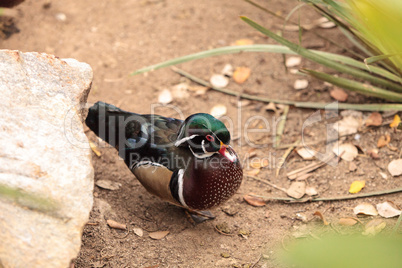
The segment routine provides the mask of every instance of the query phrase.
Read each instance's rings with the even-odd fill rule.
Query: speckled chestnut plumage
[[[100,137],[116,148],[128,167],[145,188],[151,193],[170,203],[193,210],[205,210],[221,204],[226,201],[239,189],[243,176],[241,165],[236,152],[229,146],[230,140],[230,134],[222,122],[210,115],[201,113],[189,116],[185,121],[154,115],[141,115],[124,111],[112,105],[100,102],[90,107],[86,121],[87,126]]]

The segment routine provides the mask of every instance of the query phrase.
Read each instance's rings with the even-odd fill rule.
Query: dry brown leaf
[[[353,212],[357,215],[361,214],[364,215],[369,215],[374,216],[378,215],[378,213],[376,209],[372,204],[368,203],[364,203],[357,205],[353,210]]]
[[[250,45],[254,44],[254,41],[250,39],[244,38],[245,39],[240,39],[235,41],[235,45],[239,46],[244,45]]]
[[[304,148],[301,148],[297,149],[297,153],[305,160],[312,160],[314,159],[317,152],[313,150],[309,149],[307,149],[303,147]]]
[[[398,125],[401,123],[401,119],[397,113],[394,117],[393,121],[390,125],[391,128],[395,128],[399,126]]]
[[[381,136],[378,141],[377,143],[377,147],[380,148],[387,146],[391,140],[391,138],[389,134],[388,133],[386,134]]]
[[[268,159],[258,159],[256,158],[251,161],[250,166],[255,169],[260,169],[265,167],[269,165]]]
[[[365,230],[362,234],[364,235],[373,236],[377,234],[383,230],[386,226],[386,222],[381,219],[374,219],[370,221],[365,225]]]
[[[299,199],[303,197],[305,193],[306,189],[306,182],[304,181],[293,181],[290,186],[287,190],[286,192],[287,194],[288,195],[296,199]]]
[[[364,187],[365,185],[365,181],[363,180],[357,180],[359,181],[354,181],[350,186],[349,193],[353,193],[352,194],[360,192]]]
[[[355,219],[350,217],[348,218],[343,218],[339,219],[338,223],[341,225],[347,226],[351,226],[355,225],[358,221]]]
[[[262,198],[253,196],[255,194],[253,193],[249,193],[251,194],[244,195],[243,198],[247,203],[253,206],[258,207],[265,206],[266,204],[266,203]]]
[[[346,161],[353,161],[358,154],[358,150],[357,147],[350,143],[346,143],[338,146],[334,146],[333,151],[337,156],[341,155],[341,158]]]
[[[325,219],[323,215],[320,211],[317,211],[312,215],[320,217],[323,222],[324,225],[329,225],[329,224]]]
[[[126,224],[124,224],[117,222],[113,220],[107,220],[107,225],[108,223],[109,227],[116,229],[126,230]]]
[[[137,227],[133,228],[133,231],[137,236],[142,237],[143,235],[143,230],[140,228],[135,228]]]
[[[260,169],[253,169],[248,171],[247,170],[247,174],[251,176],[256,176],[260,173]]]
[[[378,159],[380,158],[378,154],[379,150],[378,152],[378,149],[374,148],[376,149],[371,149],[367,151],[367,153],[370,157],[374,159]]]
[[[393,202],[387,201],[376,205],[379,215],[383,217],[388,218],[395,217],[400,215],[402,211],[398,209],[398,208]]]
[[[251,73],[251,69],[247,67],[237,67],[234,72],[233,74],[233,78],[235,82],[239,84],[243,84],[249,77]]]
[[[348,96],[348,95],[343,89],[339,88],[334,88],[334,89],[330,91],[330,96],[336,100],[343,102],[347,100]]]
[[[402,175],[402,159],[398,159],[390,162],[388,166],[388,170],[393,177],[397,176]]]
[[[340,135],[348,135],[356,133],[358,130],[362,125],[362,114],[360,113],[356,113],[343,117],[343,119],[335,123],[333,127],[336,131],[337,130]]]
[[[314,187],[308,186],[305,191],[307,195],[312,196],[318,195],[318,193],[316,189]]]
[[[390,145],[391,144],[387,144],[387,148],[390,149],[390,150],[395,152],[398,151],[398,148]]]
[[[158,240],[162,239],[168,235],[169,233],[169,231],[155,231],[157,232],[153,232],[149,233],[150,238],[155,239],[153,240]]]
[[[97,186],[104,189],[111,190],[116,190],[120,188],[121,185],[122,184],[117,182],[108,180],[97,180],[95,184]]]
[[[95,143],[94,143],[90,141],[89,142],[90,147],[95,154],[99,157],[101,156],[101,153]]]
[[[383,120],[381,114],[377,112],[372,112],[365,122],[365,125],[368,126],[379,126],[381,125]]]

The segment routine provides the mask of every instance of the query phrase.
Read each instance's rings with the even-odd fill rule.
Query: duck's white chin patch
[[[232,146],[228,146],[231,150],[228,150],[226,149],[222,151],[224,152],[220,151],[220,152],[223,156],[227,158],[229,161],[234,162],[238,159],[237,158],[236,154],[232,152],[232,148],[230,147]]]

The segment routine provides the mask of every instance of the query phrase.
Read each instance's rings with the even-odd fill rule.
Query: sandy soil
[[[237,39],[247,38],[262,44],[273,43],[240,20],[238,15],[246,15],[270,29],[280,30],[282,22],[243,1],[222,0],[186,1],[171,0],[105,1],[58,1],[40,0],[25,2],[16,8],[18,12],[15,22],[20,32],[0,41],[0,48],[51,53],[61,58],[73,58],[90,64],[94,71],[94,81],[88,102],[104,101],[134,112],[143,113],[155,112],[167,116],[180,116],[177,109],[185,116],[198,112],[209,112],[214,105],[222,104],[227,107],[227,125],[233,120],[233,146],[244,161],[245,173],[249,168],[248,158],[253,151],[256,158],[268,158],[270,163],[257,176],[285,189],[292,183],[286,176],[287,172],[311,164],[293,152],[287,159],[283,168],[276,177],[276,167],[285,151],[271,148],[278,120],[274,113],[265,110],[265,104],[257,101],[246,102],[240,109],[236,98],[212,90],[200,96],[191,91],[170,103],[178,109],[155,106],[160,91],[186,81],[192,87],[197,86],[167,68],[129,78],[130,72],[145,66],[183,55],[233,44]],[[238,193],[222,207],[212,210],[217,219],[193,226],[181,209],[163,202],[147,193],[118,157],[113,148],[101,148],[101,157],[94,156],[95,180],[109,180],[119,182],[122,187],[112,191],[95,187],[95,204],[88,225],[84,228],[81,252],[74,263],[76,267],[279,267],[278,253],[292,234],[308,225],[323,227],[319,218],[312,216],[315,211],[321,211],[329,222],[336,224],[339,218],[353,216],[352,208],[363,201],[375,204],[387,200],[402,206],[400,194],[335,202],[287,203],[275,201],[269,202],[263,207],[249,206],[242,197],[251,192],[269,197],[286,197],[285,193],[246,176]],[[297,91],[293,89],[293,82],[301,76],[285,72],[282,55],[259,53],[242,53],[199,60],[177,66],[207,81],[212,74],[220,72],[225,64],[249,67],[252,72],[250,78],[241,86],[231,80],[228,87],[232,90],[272,98],[306,101],[332,101],[326,85],[311,78],[308,89]],[[362,155],[355,160],[356,170],[350,171],[348,162],[342,161],[335,167],[327,165],[315,171],[308,181],[308,185],[316,188],[320,196],[329,197],[347,195],[350,184],[355,180],[366,180],[364,193],[402,187],[401,177],[392,178],[385,170],[390,160],[400,157],[402,134],[391,132],[388,126],[367,129],[357,140],[353,135],[345,138],[365,151],[376,147],[378,137],[390,131],[393,146],[399,147],[396,152],[382,147],[379,161]],[[291,108],[286,123],[282,144],[293,143],[301,137],[303,124],[316,110]],[[324,151],[324,144],[317,142],[323,138],[327,125],[341,118],[336,114],[334,118],[326,120],[307,128],[304,133],[308,142],[316,142],[314,149]],[[342,49],[318,38],[310,32],[305,32],[302,39],[303,45],[312,48],[341,53]],[[259,2],[278,14],[287,15],[298,2],[273,0]],[[336,29],[318,29],[319,33],[331,38],[344,46],[351,47]],[[310,23],[319,17],[313,10],[305,7],[300,10],[302,23]],[[105,222],[108,218],[128,225],[128,232],[109,228]],[[155,231],[170,231],[162,240],[152,240],[148,234]],[[374,101],[351,93],[347,102],[369,102]],[[264,133],[244,132],[247,121],[252,128],[269,129]],[[301,66],[321,70],[322,68],[304,60]],[[297,42],[297,32],[284,32],[287,37]],[[226,230],[230,233],[225,235],[215,230],[217,226]],[[88,132],[89,139],[96,142],[95,134]],[[309,222],[301,221],[298,213],[305,216]],[[390,219],[387,226],[393,226],[396,219]],[[143,232],[143,236],[135,235],[139,227]],[[388,174],[385,180],[379,172]],[[372,216],[361,219],[366,223]]]

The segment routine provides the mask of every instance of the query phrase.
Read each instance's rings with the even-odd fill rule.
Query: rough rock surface
[[[36,53],[22,53],[18,51],[0,50],[0,217],[0,267],[68,267],[71,259],[76,257],[80,248],[82,230],[88,218],[93,202],[93,169],[91,163],[91,154],[83,128],[80,104],[85,102],[90,89],[92,78],[92,68],[87,64],[71,59],[61,60],[51,55]]]

